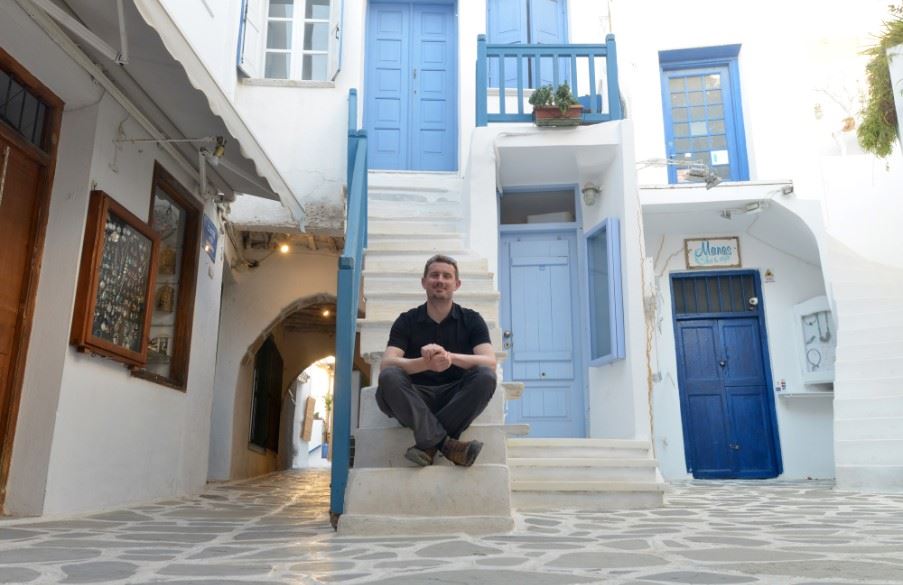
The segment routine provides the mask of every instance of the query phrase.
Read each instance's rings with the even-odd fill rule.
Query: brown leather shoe
[[[405,452],[405,458],[419,466],[423,467],[428,466],[433,464],[434,457],[437,451],[437,448],[420,449],[416,446],[412,446]]]
[[[448,437],[442,445],[441,451],[445,458],[452,462],[456,465],[468,467],[473,465],[483,446],[482,442],[476,440],[468,441],[461,441]]]

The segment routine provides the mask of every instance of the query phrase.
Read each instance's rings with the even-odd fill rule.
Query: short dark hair
[[[436,254],[427,260],[424,268],[423,277],[426,277],[432,264],[437,262],[449,264],[453,266],[456,280],[459,280],[459,275],[458,266],[456,260],[449,256],[441,254]]]

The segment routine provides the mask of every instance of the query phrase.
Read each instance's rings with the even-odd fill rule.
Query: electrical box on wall
[[[830,383],[834,382],[834,368],[836,353],[836,328],[831,310],[826,296],[818,296],[793,306],[794,318],[794,329],[803,382],[807,384]]]

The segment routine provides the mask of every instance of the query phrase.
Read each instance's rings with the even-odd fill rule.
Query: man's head
[[[457,262],[452,258],[441,254],[433,255],[426,263],[421,283],[427,294],[428,300],[451,300],[453,294],[461,285],[459,278]]]

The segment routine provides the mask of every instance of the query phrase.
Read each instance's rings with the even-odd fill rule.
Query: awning
[[[279,200],[303,226],[304,213],[293,193],[262,147],[159,0],[126,0],[124,4],[125,24],[128,36],[128,64],[120,66],[71,34],[74,41],[97,63],[124,94],[170,139],[222,136],[226,139],[224,163],[215,167],[207,166],[207,178],[219,189],[228,193],[243,193]],[[92,0],[67,0],[66,5],[86,27],[113,47],[120,47],[119,21],[115,3]],[[199,145],[190,143],[173,144],[196,169]]]

